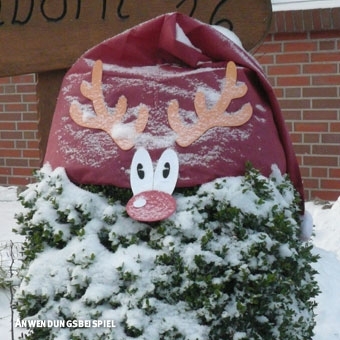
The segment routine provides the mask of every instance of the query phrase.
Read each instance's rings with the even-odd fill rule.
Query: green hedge
[[[299,198],[289,179],[275,168],[268,179],[248,165],[244,176],[235,178],[222,178],[196,188],[176,191],[177,212],[167,220],[150,224],[133,221],[126,214],[124,206],[131,193],[128,189],[88,186],[81,189],[70,182],[61,167],[53,171],[46,165],[38,174],[38,181],[21,194],[21,202],[28,210],[18,216],[19,233],[26,236],[24,247],[25,260],[21,274],[22,283],[16,294],[17,309],[22,319],[63,320],[95,319],[114,320],[116,328],[32,328],[26,338],[31,340],[62,339],[83,340],[106,339],[188,340],[267,339],[309,339],[313,336],[315,296],[319,293],[312,264],[318,260],[311,252],[312,245],[300,241],[300,223]]]

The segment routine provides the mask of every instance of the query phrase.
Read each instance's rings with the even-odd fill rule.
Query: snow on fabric
[[[177,187],[186,187],[205,183],[220,177],[243,175],[245,162],[249,161],[265,175],[269,175],[272,164],[277,164],[282,173],[289,173],[292,180],[298,191],[303,195],[300,174],[291,143],[274,94],[259,65],[239,44],[230,34],[221,33],[211,26],[177,13],[161,16],[131,29],[96,46],[84,54],[71,68],[64,79],[54,116],[45,159],[54,168],[61,166],[65,168],[70,179],[76,183],[107,184],[129,188],[129,169],[135,149],[124,151],[113,141],[109,134],[99,129],[90,129],[77,125],[69,115],[71,104],[79,104],[85,120],[96,115],[93,105],[80,91],[82,80],[90,84],[94,63],[100,59],[103,63],[103,93],[106,107],[110,115],[115,115],[117,101],[123,95],[127,101],[126,113],[121,124],[113,126],[115,136],[127,135],[135,138],[135,146],[147,148],[155,163],[166,148],[174,149],[178,154],[180,165]],[[237,65],[237,85],[247,85],[245,96],[233,99],[226,111],[231,115],[246,103],[253,107],[252,117],[245,124],[235,127],[212,127],[188,147],[180,147],[176,141],[176,133],[169,126],[167,112],[170,102],[177,100],[180,119],[188,126],[188,135],[191,126],[197,122],[197,113],[194,106],[195,93],[200,90],[205,96],[208,109],[214,107],[226,82],[225,71],[230,60]],[[146,107],[149,112],[149,119],[143,133],[134,136],[132,127],[142,106]],[[227,119],[228,114],[221,112]]]

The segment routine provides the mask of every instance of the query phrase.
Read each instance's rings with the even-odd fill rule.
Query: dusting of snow
[[[325,209],[324,205],[311,202],[306,202],[306,208],[314,220],[315,230],[312,240],[315,247],[314,252],[322,257],[315,266],[318,272],[317,277],[321,291],[317,299],[316,317],[315,340],[340,340],[340,334],[338,324],[340,316],[340,292],[338,283],[340,279],[340,232],[339,228],[340,208],[340,197],[339,200],[331,204],[331,208]],[[24,209],[16,199],[16,187],[0,187],[0,214],[3,220],[0,231],[1,241],[8,240],[20,241],[22,237],[11,232],[12,227],[16,225],[14,215]],[[97,284],[92,284],[87,288],[84,299],[90,301],[97,301],[109,294],[114,293],[115,288],[111,285],[104,282],[112,277],[112,269],[115,264],[106,259],[102,261],[96,261],[100,273]],[[10,334],[10,322],[9,297],[6,291],[0,289],[0,334]],[[61,279],[65,273],[60,265],[51,266],[51,277],[56,279],[56,287],[62,288],[66,285]],[[50,266],[50,263],[60,264],[59,257],[52,250],[46,251],[51,257],[46,256],[44,263]],[[116,208],[105,204],[100,210],[105,216],[112,216]],[[116,316],[114,309],[104,311],[102,318],[108,320],[114,320]],[[236,315],[236,302],[225,309],[225,318],[228,314]],[[193,205],[192,198],[180,197],[177,202],[181,206],[186,204]],[[57,339],[69,340],[69,329],[62,329]],[[185,217],[185,209],[180,214],[184,226],[189,230],[186,220],[189,216]],[[33,190],[26,194],[26,199],[33,199],[36,194]],[[197,214],[193,217],[198,225],[204,216]],[[83,247],[75,247],[71,255],[77,251],[84,255]],[[170,246],[175,240],[169,236],[164,242]],[[86,253],[90,255],[94,248],[99,248],[96,242],[93,247],[89,243],[90,251]],[[231,183],[231,187],[237,187],[239,179],[235,178]],[[127,231],[132,225],[122,227],[119,232]],[[15,333],[18,337],[23,329],[15,329]],[[70,191],[74,197],[80,191],[74,192],[74,188]],[[266,322],[263,316],[259,316],[258,321]],[[65,301],[60,303],[63,308],[67,306]],[[52,289],[49,284],[42,289]],[[169,314],[177,311],[166,309]],[[92,232],[98,228],[93,225]],[[238,262],[237,258],[228,260]],[[46,210],[46,214],[50,215],[50,210]],[[276,176],[279,180],[279,171]],[[281,335],[278,332],[276,339]],[[91,271],[91,275],[96,274]],[[151,306],[154,301],[150,301]],[[80,305],[78,312],[81,311]],[[96,197],[96,201],[100,198]]]
[[[258,110],[262,112],[266,112],[267,111],[266,108],[262,107],[264,106],[260,104],[256,104],[255,106]]]
[[[237,35],[232,31],[220,25],[212,25],[213,29],[214,28],[223,35],[233,42],[238,46],[241,48],[243,48],[242,42],[241,41]]]
[[[186,35],[185,33],[178,23],[176,23],[176,40],[180,42],[181,42],[189,47],[190,47],[196,50],[197,51],[202,52],[201,50],[194,46]]]

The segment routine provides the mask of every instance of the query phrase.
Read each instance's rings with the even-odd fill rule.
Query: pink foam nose
[[[153,222],[162,220],[167,218],[173,214],[176,209],[176,202],[174,198],[170,195],[164,192],[155,190],[148,191],[142,192],[132,197],[127,204],[126,209],[129,216],[134,219],[143,222]]]

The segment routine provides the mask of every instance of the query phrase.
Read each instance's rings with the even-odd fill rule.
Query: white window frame
[[[272,0],[272,7],[274,12],[279,11],[305,10],[308,9],[329,8],[340,7],[340,0]]]

